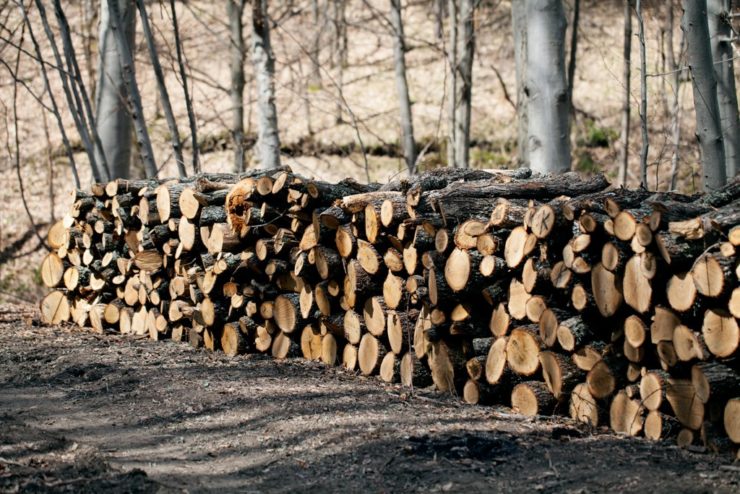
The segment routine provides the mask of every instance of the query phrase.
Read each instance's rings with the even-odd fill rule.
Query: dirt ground
[[[179,344],[111,335],[99,336],[73,327],[36,327],[31,309],[0,305],[0,492],[202,492],[214,490],[249,492],[464,492],[739,492],[740,468],[730,458],[694,451],[584,429],[564,419],[527,419],[504,409],[466,406],[428,390],[408,391],[304,360],[277,361],[255,354],[232,359]]]

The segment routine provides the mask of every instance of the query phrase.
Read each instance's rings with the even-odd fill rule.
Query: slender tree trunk
[[[322,31],[319,0],[311,0],[311,9],[313,28],[313,35],[311,53],[311,70],[309,88],[311,90],[318,90],[321,86],[320,57],[321,29]]]
[[[405,163],[410,174],[415,173],[416,148],[414,136],[412,111],[406,74],[405,54],[406,50],[401,7],[401,0],[390,0],[391,8],[390,17],[393,30],[394,46],[395,77],[399,100],[401,123],[401,130]]]
[[[442,41],[444,34],[444,19],[447,15],[447,11],[446,7],[447,3],[446,0],[432,0],[433,4],[434,13],[435,29],[435,36],[437,40]]]
[[[280,142],[278,132],[277,113],[275,103],[274,74],[274,59],[270,42],[270,31],[267,0],[252,0],[252,22],[253,26],[252,41],[252,52],[257,82],[259,113],[259,133],[258,140],[261,168],[275,168],[280,166]]]
[[[185,65],[183,44],[180,37],[175,0],[170,0],[170,5],[177,58],[180,78],[182,84],[191,137],[192,155],[192,165],[194,174],[200,172],[199,152],[197,133],[197,125],[188,86],[187,75]]]
[[[119,10],[117,0],[107,0],[110,18],[110,24],[115,36],[122,77],[124,81],[130,117],[133,121],[138,147],[147,177],[156,177],[158,173],[153,151],[147,128],[135,73],[135,67],[131,49],[133,43],[128,37],[128,30],[129,24],[135,25],[135,14],[133,2],[129,1],[126,6],[129,10],[124,14],[134,20],[124,22],[124,17]]]
[[[96,161],[106,160],[111,171],[111,178],[129,178],[132,148],[131,141],[132,118],[126,107],[127,92],[118,52],[113,20],[108,0],[102,0],[99,38],[98,45],[98,64],[95,102],[97,131],[102,144],[102,155],[96,148]],[[121,17],[121,29],[130,46],[133,46],[135,33],[135,8],[129,0],[119,0],[117,7]]]
[[[245,0],[227,0],[227,15],[229,20],[230,40],[230,68],[231,80],[230,93],[232,112],[232,135],[234,150],[233,172],[238,173],[244,171],[244,107],[243,98],[245,82],[244,63],[245,49],[244,45],[242,17],[245,4]]]
[[[526,5],[524,1],[512,1],[512,19],[514,46],[516,85],[517,140],[517,151],[518,163],[520,167],[529,168],[528,145],[528,100],[526,86],[527,82],[526,71],[527,61],[526,57],[527,51],[527,34]]]
[[[53,0],[54,10],[61,36],[70,85],[77,109],[82,123],[86,130],[89,122],[89,134],[92,139],[91,141],[97,155],[93,162],[103,180],[108,180],[111,175],[111,171],[104,156],[102,156],[102,144],[97,131],[96,119],[93,113],[92,106],[77,62],[75,49],[72,40],[69,26],[66,16],[59,0]]]
[[[680,135],[681,128],[680,124],[681,108],[681,75],[680,62],[685,46],[685,33],[682,32],[678,56],[676,58],[673,42],[674,16],[673,7],[673,2],[667,4],[666,54],[667,56],[667,66],[672,76],[672,86],[673,96],[671,112],[671,125],[672,147],[670,183],[670,190],[675,190],[677,185],[679,156],[680,148]]]
[[[347,62],[346,12],[346,0],[332,0],[333,34],[334,38],[333,57],[332,61],[336,72],[335,80],[339,96],[336,98],[335,117],[336,124],[343,123],[343,102],[344,98],[342,94],[343,90],[344,71],[344,67]]]
[[[456,118],[458,74],[458,18],[459,16],[457,0],[449,0],[449,32],[448,53],[449,73],[450,83],[448,113],[448,147],[447,152],[448,166],[457,167],[455,147],[457,142],[456,135],[457,127],[456,122]]]
[[[35,36],[31,23],[28,17],[28,13],[23,3],[19,3],[34,49],[44,85],[44,91],[48,94],[51,105],[52,112],[56,120],[62,140],[70,165],[77,190],[81,188],[80,181],[73,152],[62,119],[54,94],[51,90],[48,75],[38,40]],[[50,42],[57,59],[57,63],[59,63],[59,55],[52,37]],[[63,86],[63,88],[69,102],[73,101],[69,96],[66,82]],[[76,118],[75,111],[70,107],[76,126],[79,120]],[[60,72],[63,82],[67,79]],[[42,18],[46,26],[45,14]]]
[[[136,0],[137,5],[142,23],[142,28],[157,83],[159,97],[168,126],[179,176],[183,177],[187,176],[182,151],[181,140],[179,132],[172,108],[164,76],[153,35],[150,26],[144,0]]]
[[[527,87],[529,95],[528,128],[528,140],[530,165],[534,172],[549,173],[560,173],[568,171],[570,167],[569,113],[564,58],[564,41],[567,24],[561,0],[526,0],[527,14]]]
[[[629,153],[630,118],[631,108],[631,47],[632,29],[631,0],[623,0],[624,6],[624,30],[623,53],[623,84],[624,88],[622,110],[621,139],[620,156],[619,161],[620,165],[619,172],[619,184],[625,186],[627,182],[628,173]]]
[[[647,173],[647,162],[649,147],[649,140],[647,114],[647,73],[646,50],[644,26],[644,22],[642,14],[642,5],[641,0],[637,0],[636,5],[636,13],[638,24],[640,51],[640,85],[641,91],[639,116],[640,115],[642,141],[640,158],[641,186],[648,188]]]
[[[732,0],[708,0],[709,27],[712,55],[717,86],[720,121],[724,143],[726,176],[729,180],[738,173],[740,156],[740,123],[738,117],[738,106],[735,82],[732,39],[733,34],[730,16],[732,9]]]
[[[575,119],[575,111],[573,103],[573,94],[575,74],[577,58],[577,51],[578,33],[580,13],[580,0],[574,0],[573,9],[573,13],[571,31],[570,52],[567,70],[568,98],[569,110],[571,113],[573,119]]]
[[[704,185],[704,190],[714,190],[726,184],[725,157],[717,93],[717,85],[710,44],[706,0],[683,0],[683,12],[682,28],[686,34],[688,45],[688,62],[693,88],[697,135],[701,151]]]
[[[458,39],[458,48],[457,52],[459,57],[457,90],[459,94],[455,97],[457,104],[455,122],[457,128],[455,132],[455,164],[461,168],[469,168],[470,130],[472,94],[472,75],[475,40],[474,24],[475,0],[461,0],[460,10],[458,14],[459,18]]]

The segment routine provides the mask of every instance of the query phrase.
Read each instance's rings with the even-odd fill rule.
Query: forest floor
[[[425,389],[409,391],[304,360],[277,361],[252,354],[231,359],[168,341],[159,343],[117,335],[98,335],[73,327],[38,327],[33,307],[0,305],[0,492],[203,492],[213,490],[251,492],[415,492],[739,492],[740,468],[728,457],[704,452],[699,448],[681,451],[671,443],[655,443],[587,429],[562,418],[524,418],[506,409],[468,406]]]

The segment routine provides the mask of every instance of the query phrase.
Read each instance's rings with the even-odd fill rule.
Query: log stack
[[[262,351],[278,358],[301,356],[405,386],[429,386],[458,395],[468,403],[510,405],[522,414],[563,414],[595,426],[606,425],[621,433],[657,439],[673,438],[684,446],[699,442],[718,450],[740,442],[740,383],[738,359],[740,303],[739,270],[736,250],[740,242],[740,180],[704,197],[611,188],[602,175],[584,179],[574,174],[535,178],[526,170],[494,171],[443,169],[381,185],[363,185],[347,179],[335,185],[300,177],[286,167],[240,175],[201,175],[180,180],[115,181],[78,193],[69,214],[48,233],[51,252],[41,264],[41,278],[52,290],[41,303],[42,318],[49,323],[72,321],[101,333],[113,331],[181,341],[234,355]]]

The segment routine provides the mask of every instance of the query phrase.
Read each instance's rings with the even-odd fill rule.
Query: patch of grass
[[[593,157],[589,151],[585,149],[581,149],[576,151],[576,162],[575,167],[576,171],[587,174],[591,174],[596,173],[600,171],[600,167],[598,163],[593,159]]]
[[[473,168],[507,168],[511,160],[511,156],[503,152],[499,152],[491,149],[475,148],[470,149],[470,161]]]
[[[579,140],[578,145],[581,146],[590,148],[605,147],[609,147],[611,143],[618,139],[619,133],[615,130],[608,127],[602,127],[596,124],[596,122],[588,118],[584,123],[585,129],[585,136]]]

